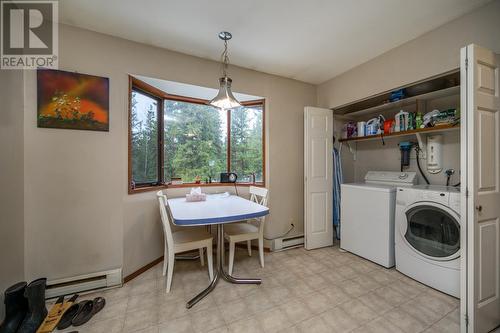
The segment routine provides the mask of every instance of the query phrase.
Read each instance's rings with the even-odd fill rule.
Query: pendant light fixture
[[[222,76],[219,80],[220,87],[217,96],[208,103],[215,107],[222,109],[232,109],[241,106],[241,105],[234,96],[231,90],[231,86],[232,80],[227,75],[227,70],[229,63],[228,49],[227,46],[228,42],[232,37],[231,33],[224,31],[219,33],[219,38],[224,41],[224,50],[221,56],[222,72]]]

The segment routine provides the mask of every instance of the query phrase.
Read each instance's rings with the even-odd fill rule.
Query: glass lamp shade
[[[231,90],[231,86],[232,80],[227,77],[223,77],[219,79],[220,85],[219,91],[216,97],[209,102],[209,104],[215,107],[222,109],[232,109],[241,106],[241,105],[236,99],[233,94]]]

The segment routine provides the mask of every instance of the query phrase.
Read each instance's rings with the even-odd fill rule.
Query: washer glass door
[[[460,226],[458,221],[446,211],[438,207],[429,205],[419,205],[410,209],[406,212],[407,222],[407,228],[405,238],[412,247],[418,251],[430,257],[439,258],[449,257],[458,252],[460,247]]]

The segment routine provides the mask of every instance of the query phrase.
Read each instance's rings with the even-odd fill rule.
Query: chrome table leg
[[[262,280],[257,278],[237,278],[230,275],[221,270],[221,272],[222,278],[228,282],[235,284],[261,284],[262,282]]]
[[[213,290],[217,284],[220,276],[218,271],[217,271],[215,272],[214,273],[214,278],[211,282],[209,286],[197,295],[187,302],[186,307],[187,308],[189,309],[199,302]]]
[[[221,276],[225,280],[231,283],[238,284],[261,284],[262,280],[260,279],[238,278],[233,277],[229,275],[225,272],[223,268],[222,255],[222,243],[224,240],[223,224],[217,224],[217,259],[216,268],[214,273],[214,277],[209,286],[189,301],[186,305],[188,309],[192,307],[200,301],[212,291],[216,286]]]

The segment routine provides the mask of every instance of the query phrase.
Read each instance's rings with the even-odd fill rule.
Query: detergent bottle
[[[423,121],[422,113],[418,112],[416,116],[416,129],[420,129],[422,127]]]
[[[379,124],[379,118],[377,117],[378,118],[373,118],[366,122],[366,135],[374,135],[378,134]]]
[[[408,123],[409,113],[402,110],[395,115],[395,132],[406,131],[408,128]]]

